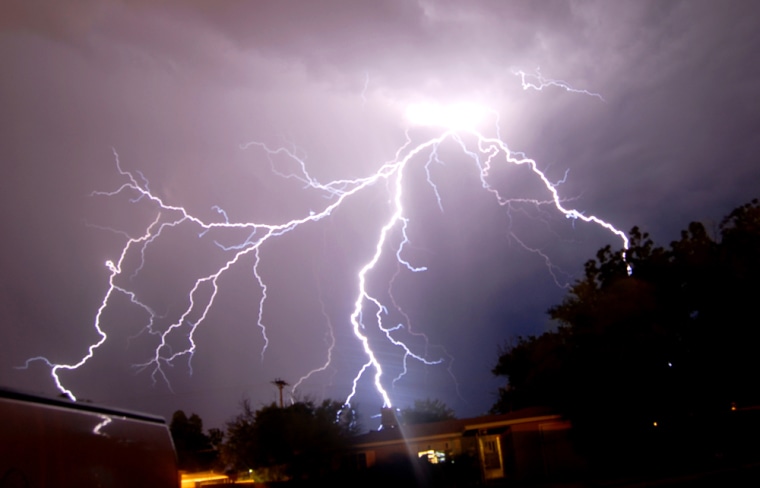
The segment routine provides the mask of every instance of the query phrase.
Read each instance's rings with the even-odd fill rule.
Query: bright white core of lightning
[[[448,130],[477,130],[487,123],[489,116],[493,119],[494,111],[474,103],[462,102],[447,104],[432,102],[420,102],[409,104],[405,112],[405,118],[411,125],[433,127]]]

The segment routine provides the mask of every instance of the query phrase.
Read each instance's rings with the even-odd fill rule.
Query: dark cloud
[[[608,219],[624,231],[638,224],[666,243],[692,220],[715,222],[734,207],[757,196],[760,112],[759,13],[755,2],[737,0],[719,5],[709,1],[483,1],[464,3],[452,1],[208,2],[203,1],[5,2],[0,9],[0,105],[3,109],[0,143],[4,188],[0,195],[3,232],[0,384],[52,393],[56,390],[43,362],[17,371],[27,358],[41,355],[60,363],[76,363],[99,338],[92,326],[109,283],[105,261],[117,259],[127,234],[137,236],[157,217],[155,207],[123,197],[90,196],[92,191],[117,189],[125,180],[116,171],[113,148],[125,169],[141,172],[155,194],[209,221],[220,221],[216,204],[232,219],[277,222],[324,208],[325,196],[304,188],[303,182],[278,176],[298,171],[293,162],[241,144],[256,140],[295,151],[319,181],[365,176],[392,158],[405,139],[404,107],[413,100],[475,100],[499,111],[501,136],[513,149],[526,152],[557,186],[567,206]],[[175,408],[196,411],[213,427],[229,417],[244,394],[257,403],[275,400],[274,376],[295,383],[311,369],[326,365],[328,344],[335,343],[331,365],[304,382],[298,394],[346,398],[352,376],[366,359],[349,327],[358,271],[374,250],[378,219],[388,210],[387,186],[376,185],[325,219],[262,246],[260,270],[268,285],[264,315],[269,344],[262,361],[264,338],[257,322],[260,292],[251,256],[220,278],[218,299],[194,337],[197,347],[191,368],[184,358],[165,370],[174,390],[135,365],[149,360],[156,338],[143,331],[149,315],[123,296],[112,299],[101,318],[109,339],[79,371],[61,373],[62,382],[84,398],[170,415]],[[440,397],[465,416],[487,410],[497,383],[489,374],[499,344],[517,334],[538,333],[551,326],[544,311],[562,298],[562,288],[601,245],[620,242],[598,229],[566,219],[545,205],[500,207],[481,189],[473,161],[448,142],[441,152],[444,163],[430,167],[443,202],[440,210],[421,161],[410,168],[405,199],[410,219],[408,257],[429,271],[413,274],[386,258],[370,280],[371,291],[386,299],[390,279],[397,307],[389,307],[388,324],[403,323],[409,344],[444,363],[432,368],[410,360],[408,376],[392,385],[403,366],[399,349],[379,340],[377,329],[368,331],[387,368],[385,382],[395,403],[402,406],[419,397]],[[221,265],[226,255],[211,239],[198,239],[198,227],[170,228],[148,251],[145,267],[134,278],[124,279],[153,310],[164,328],[187,306],[187,292],[195,280]],[[527,169],[504,165],[492,168],[493,184],[511,197],[543,196]],[[605,101],[555,88],[524,91],[513,69],[537,70],[547,76],[602,94]],[[367,416],[380,407],[367,376],[359,384],[357,400]],[[223,245],[239,244],[245,233],[231,231],[213,236]],[[417,128],[410,133],[416,143],[437,132]],[[170,346],[178,351],[189,343],[177,334]],[[540,250],[559,267],[548,270]],[[139,266],[138,252],[126,264]]]

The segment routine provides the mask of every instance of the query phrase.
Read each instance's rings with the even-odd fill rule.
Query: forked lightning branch
[[[433,366],[443,363],[442,357],[431,357],[403,341],[397,331],[408,324],[386,323],[387,311],[396,306],[372,294],[368,285],[382,258],[390,253],[404,270],[415,274],[427,270],[406,257],[405,248],[409,243],[407,230],[414,224],[403,205],[405,194],[416,191],[406,178],[413,165],[424,165],[428,184],[441,206],[441,197],[428,166],[443,158],[438,149],[445,143],[459,149],[460,155],[478,176],[482,191],[490,193],[497,205],[506,206],[513,202],[509,195],[502,194],[491,181],[491,169],[500,165],[520,166],[529,169],[545,196],[531,203],[542,206],[550,206],[568,218],[603,228],[628,248],[627,235],[602,218],[565,206],[557,188],[542,171],[536,161],[510,149],[499,134],[498,113],[489,108],[467,103],[443,104],[426,102],[411,104],[404,113],[409,127],[406,139],[390,161],[383,163],[371,174],[355,179],[343,179],[322,183],[312,177],[304,160],[287,148],[273,148],[261,142],[247,143],[243,147],[290,158],[298,169],[297,177],[305,183],[305,190],[326,195],[322,209],[305,211],[301,217],[276,223],[230,221],[223,209],[216,207],[218,219],[212,222],[195,216],[179,203],[166,201],[153,190],[139,171],[127,171],[114,150],[116,168],[122,179],[121,185],[109,191],[96,191],[93,195],[104,197],[126,196],[133,202],[149,203],[156,217],[139,235],[126,235],[120,253],[106,263],[108,277],[101,303],[94,315],[93,325],[99,340],[86,347],[82,356],[68,363],[56,363],[40,356],[28,359],[22,369],[39,360],[47,365],[57,388],[72,399],[76,396],[64,383],[61,374],[84,366],[108,339],[109,324],[103,320],[118,295],[127,297],[132,306],[143,310],[149,316],[145,325],[156,345],[138,368],[149,372],[154,382],[161,381],[171,388],[165,369],[183,358],[191,368],[196,347],[196,331],[203,326],[220,293],[225,292],[219,281],[226,272],[243,262],[253,262],[252,272],[260,290],[256,321],[263,339],[262,358],[269,344],[268,326],[263,319],[268,297],[266,276],[260,272],[261,247],[303,226],[318,225],[340,207],[353,205],[356,196],[372,187],[385,189],[390,205],[389,215],[375,224],[374,247],[364,260],[354,279],[353,295],[345,298],[353,311],[345,318],[327,322],[329,327],[349,327],[365,359],[352,374],[353,379],[346,387],[345,403],[350,404],[361,381],[370,381],[386,408],[393,404],[385,385],[389,382],[373,343],[379,334],[398,354],[398,362],[403,365],[402,374],[393,379],[393,384],[404,376],[409,360]],[[187,305],[167,326],[157,327],[158,314],[143,301],[138,291],[127,287],[130,277],[140,273],[146,265],[145,252],[173,228],[181,225],[195,226],[199,239],[214,239],[215,232],[232,229],[243,230],[246,237],[235,245],[222,247],[227,257],[220,267],[196,280],[187,292]],[[525,89],[560,89],[602,99],[598,94],[572,88],[563,81],[545,79],[541,75],[515,71]],[[435,137],[419,142],[413,142],[414,126],[429,126],[440,131]],[[327,347],[327,363],[315,366],[300,379],[297,386],[315,373],[326,369],[332,359],[333,340]],[[178,351],[169,346],[175,335],[182,335],[187,346]],[[491,136],[481,133],[483,127],[490,127]],[[368,333],[374,331],[372,341]]]

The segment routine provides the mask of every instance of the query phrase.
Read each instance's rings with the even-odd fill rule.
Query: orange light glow
[[[204,471],[206,472],[188,473],[181,473],[181,484],[182,488],[194,488],[199,483],[209,481],[220,481],[227,480],[230,478],[223,474],[210,471]]]

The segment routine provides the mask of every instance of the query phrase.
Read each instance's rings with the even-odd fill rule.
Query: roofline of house
[[[563,417],[558,414],[550,414],[538,416],[528,417],[498,421],[492,421],[483,423],[469,424],[465,425],[465,431],[474,430],[487,429],[495,427],[499,427],[522,423],[561,419]]]
[[[397,444],[401,441],[408,443],[411,442],[421,442],[439,440],[450,438],[452,434],[458,433],[461,434],[468,431],[487,429],[498,427],[505,427],[518,424],[560,419],[563,417],[558,414],[548,414],[544,415],[500,420],[492,420],[478,423],[476,418],[473,419],[462,419],[463,424],[463,428],[441,433],[425,435],[409,436],[405,435],[403,426],[397,427],[401,434],[399,438],[381,440],[365,442],[359,442],[353,445],[354,448],[363,448],[378,447]],[[473,423],[465,423],[469,420],[473,420]]]

